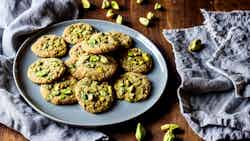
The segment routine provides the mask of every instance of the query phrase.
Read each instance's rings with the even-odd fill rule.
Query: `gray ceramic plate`
[[[66,21],[49,27],[39,32],[35,35],[25,41],[21,47],[18,52],[15,60],[13,69],[15,81],[18,88],[21,94],[28,104],[34,108],[38,112],[47,117],[56,121],[72,125],[84,126],[89,127],[93,127],[109,125],[120,123],[129,120],[138,116],[145,112],[149,109],[158,101],[162,94],[165,88],[167,81],[168,77],[168,73],[166,63],[162,55],[153,43],[148,39],[144,36],[138,32],[132,29],[125,26],[120,25],[109,22],[99,20],[85,19]],[[135,42],[135,46],[141,48],[153,56],[154,63],[154,67],[152,71],[147,75],[152,82],[152,95],[145,101],[137,103],[130,103],[123,101],[117,101],[111,110],[107,112],[99,114],[92,114],[84,111],[78,104],[74,105],[58,106],[51,104],[45,101],[41,96],[39,92],[39,86],[31,82],[28,78],[26,73],[29,65],[33,62],[38,59],[31,51],[30,47],[35,40],[42,35],[47,34],[53,34],[62,35],[64,28],[69,25],[78,22],[83,22],[88,23],[95,27],[98,31],[118,31],[127,34],[133,38]],[[62,58],[64,59],[68,57]]]

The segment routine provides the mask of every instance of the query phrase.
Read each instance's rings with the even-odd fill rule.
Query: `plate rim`
[[[168,69],[166,61],[164,56],[163,55],[154,43],[148,38],[144,35],[138,31],[134,29],[124,25],[120,25],[112,22],[98,19],[75,19],[73,20],[68,20],[53,24],[49,25],[49,26],[42,29],[38,30],[33,33],[33,36],[28,37],[21,45],[18,50],[15,56],[13,66],[13,75],[15,84],[19,92],[24,99],[32,109],[43,116],[57,122],[65,124],[74,126],[89,127],[100,127],[114,125],[126,122],[136,118],[150,110],[161,98],[166,88],[168,81]],[[154,50],[153,52],[158,54],[157,55],[162,61],[163,68],[166,76],[166,80],[164,80],[164,85],[163,83],[164,88],[160,91],[160,96],[154,101],[150,104],[149,108],[146,109],[128,118],[128,119],[110,123],[95,125],[86,125],[60,119],[49,114],[50,113],[45,112],[29,100],[24,93],[17,79],[18,79],[18,72],[17,70],[18,60],[17,60],[22,52],[26,47],[25,45],[36,36],[38,36],[38,34],[48,30],[54,27],[56,27],[65,24],[75,22],[83,22],[85,21],[96,22],[100,22],[108,24],[119,26],[124,29],[127,29],[135,33],[141,37],[145,40],[145,38],[150,45],[151,46],[153,46]],[[151,50],[150,48],[147,49]]]

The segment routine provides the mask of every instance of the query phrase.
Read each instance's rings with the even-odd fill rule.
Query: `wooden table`
[[[159,128],[162,124],[171,122],[178,123],[181,127],[183,132],[178,135],[179,138],[185,141],[202,141],[192,130],[188,125],[180,113],[176,93],[179,82],[178,74],[175,69],[174,57],[173,55],[171,46],[165,40],[162,34],[162,29],[167,29],[188,27],[201,24],[203,20],[199,10],[201,7],[210,10],[223,10],[246,9],[250,9],[250,0],[151,0],[141,6],[135,3],[136,0],[118,0],[123,9],[117,13],[124,16],[126,20],[125,24],[141,32],[155,43],[164,55],[167,61],[169,72],[169,79],[167,88],[161,100],[147,113],[133,121],[121,125],[102,128],[100,130],[108,134],[114,141],[136,141],[134,137],[134,132],[136,124],[139,121],[143,123],[150,134],[147,138],[148,141],[161,141],[164,134]],[[153,10],[154,1],[158,1],[163,5],[164,10],[155,12],[159,20],[155,21],[151,27],[146,28],[139,24],[138,19],[141,16],[145,16],[148,11]],[[0,141],[23,141],[27,140],[23,136],[12,130],[0,124]],[[84,18],[92,18],[108,20],[105,16],[105,11],[99,8],[102,0],[90,0],[97,8],[86,12],[82,12],[81,17]]]

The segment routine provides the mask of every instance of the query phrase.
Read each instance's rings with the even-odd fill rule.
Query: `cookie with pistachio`
[[[62,35],[65,41],[71,44],[75,44],[85,40],[88,40],[91,35],[96,32],[94,28],[90,25],[85,23],[74,23],[76,24],[72,24],[68,26],[64,29],[63,35]]]
[[[145,73],[149,72],[151,70],[153,63],[152,59],[150,55],[139,48],[131,48],[122,54],[122,56],[120,60],[121,65],[124,70],[130,72]]]
[[[75,94],[75,86],[77,82],[77,80],[71,76],[66,76],[53,83],[49,84],[45,84],[41,85],[40,90],[40,92],[43,98],[47,101],[53,104],[60,105],[70,104],[74,104],[78,102],[77,101]]]
[[[70,49],[69,54],[69,55],[71,58],[75,58],[76,59],[80,57],[82,55],[87,53],[83,50],[83,47],[81,43],[79,43],[75,45]]]
[[[109,82],[104,82],[96,81],[85,78],[84,78],[77,83],[76,88],[76,98],[77,98],[79,103],[84,110],[91,113],[98,113],[106,111],[111,107],[114,100],[113,91],[112,86],[107,83]]]
[[[127,72],[119,77],[115,82],[114,85],[115,92],[118,99],[125,100],[129,102],[136,102],[144,100],[150,96],[151,87],[151,83],[148,78],[144,75],[139,73],[129,72]]]
[[[116,40],[118,41],[119,45],[120,46],[124,48],[130,48],[132,46],[133,42],[132,38],[129,36],[125,34],[120,32],[112,31],[113,32],[109,32],[112,37]]]
[[[49,57],[60,57],[65,55],[67,51],[67,46],[63,38],[59,36],[51,34],[49,35],[45,35],[41,37],[32,45],[31,49],[33,53],[40,57],[48,58]]]
[[[30,65],[27,72],[28,78],[35,83],[42,84],[46,83],[50,83],[56,80],[61,77],[64,73],[66,69],[65,65],[64,64],[60,59],[54,58],[41,58],[43,59],[39,59]]]
[[[115,73],[117,69],[117,65],[118,66],[115,60],[111,57],[103,55],[85,54],[76,59],[72,59],[68,60],[65,62],[69,69],[71,74],[77,79],[88,78],[92,80],[100,80],[98,81],[106,80],[112,77]]]
[[[110,33],[103,32],[99,32],[92,35],[88,40],[81,42],[84,51],[89,54],[101,54],[110,52],[114,51],[119,48],[119,43],[114,37],[110,35]]]

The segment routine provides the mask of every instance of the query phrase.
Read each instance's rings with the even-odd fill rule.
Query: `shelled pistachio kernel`
[[[136,3],[139,4],[143,3],[144,0],[137,0]]]
[[[87,0],[81,0],[82,4],[84,9],[89,9],[91,6],[90,2]]]
[[[165,124],[160,127],[162,131],[172,130],[170,131],[172,131],[179,128],[179,125],[172,123],[168,124]]]
[[[123,23],[123,17],[120,15],[118,15],[116,19],[116,23],[121,24]]]
[[[106,9],[110,7],[110,2],[107,0],[103,0],[102,5],[102,9]]]
[[[111,0],[111,7],[116,10],[119,10],[120,8],[119,4],[118,3],[118,2],[113,0],[112,2]]]
[[[161,4],[157,2],[156,4],[155,2],[154,9],[155,10],[159,10],[163,7],[162,6]]]
[[[149,20],[147,18],[141,17],[140,16],[139,21],[142,25],[147,26],[149,25]]]
[[[111,18],[113,18],[115,14],[112,9],[109,9],[106,14],[106,17]]]
[[[145,137],[146,135],[146,131],[142,124],[140,123],[138,123],[137,126],[135,136],[138,141],[142,141]]]
[[[147,18],[148,20],[152,20],[155,16],[153,12],[148,12],[147,14]]]
[[[188,51],[193,52],[197,52],[201,50],[202,48],[202,44],[200,39],[196,39],[194,40],[190,43],[188,47]]]
[[[174,141],[175,140],[175,136],[172,131],[168,131],[167,134],[166,132],[163,138],[163,141]]]

